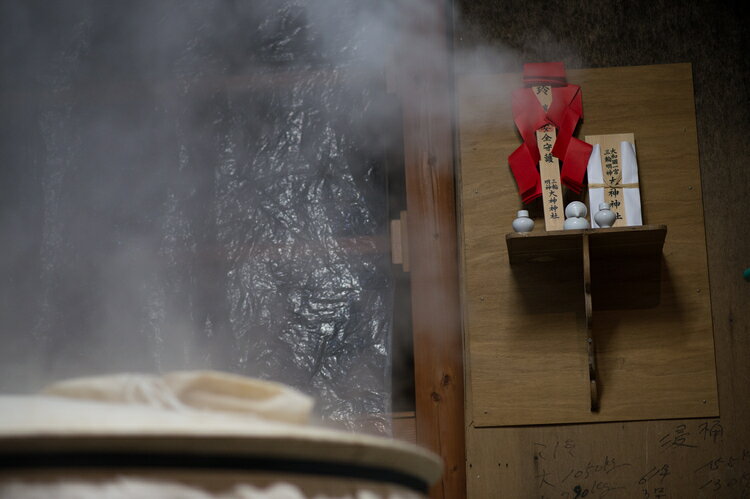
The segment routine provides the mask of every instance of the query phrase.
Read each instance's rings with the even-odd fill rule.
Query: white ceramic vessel
[[[564,225],[564,230],[579,229],[585,229],[589,228],[589,224],[588,220],[582,217],[570,217],[565,220]]]
[[[588,212],[586,205],[583,202],[577,201],[573,201],[569,203],[565,209],[565,214],[566,218],[585,218]]]
[[[534,221],[528,217],[528,210],[519,210],[517,213],[517,217],[512,223],[513,230],[516,232],[531,232],[534,227]]]
[[[607,228],[612,227],[616,219],[616,214],[610,210],[610,205],[607,203],[599,203],[599,211],[594,215],[594,219],[598,226],[602,228]]]

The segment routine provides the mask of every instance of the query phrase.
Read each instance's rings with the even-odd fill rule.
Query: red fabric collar
[[[513,92],[513,118],[524,142],[509,156],[509,164],[517,183],[523,202],[527,203],[541,195],[540,177],[537,167],[541,157],[536,140],[536,130],[547,124],[553,125],[557,130],[557,138],[551,154],[562,162],[561,173],[561,182],[576,193],[580,192],[592,146],[572,136],[578,123],[583,118],[583,112],[580,86],[567,84],[563,63],[547,63],[543,64],[526,64],[524,68],[524,87]],[[545,112],[531,87],[535,85],[550,85],[553,96],[550,108]]]
[[[564,64],[560,62],[553,62],[551,63],[528,63],[524,64],[523,77],[524,84],[528,86],[544,85],[559,86],[563,86],[567,85],[566,74]]]
[[[547,123],[559,127],[566,110],[570,105],[580,88],[575,85],[567,85],[552,88],[553,99],[550,108],[545,112],[531,87],[516,89],[512,95],[513,114],[519,130],[526,130],[535,131]]]

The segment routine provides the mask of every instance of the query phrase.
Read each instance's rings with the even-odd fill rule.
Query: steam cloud
[[[2,257],[0,261],[0,387],[3,391],[28,392],[59,378],[110,372],[210,368],[284,381],[319,398],[322,416],[355,429],[362,415],[379,416],[378,430],[388,432],[393,285],[390,264],[382,246],[388,232],[388,195],[383,165],[400,139],[392,126],[400,111],[385,87],[385,69],[398,56],[422,61],[446,57],[444,46],[423,33],[407,31],[409,15],[430,20],[441,7],[430,1],[386,2],[274,0],[230,1],[39,2],[4,0],[0,4],[2,24],[2,123],[0,214]],[[456,70],[507,70],[515,62],[510,54],[482,49],[456,55]]]

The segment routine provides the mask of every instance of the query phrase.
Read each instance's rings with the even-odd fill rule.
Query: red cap
[[[523,79],[524,84],[529,85],[541,85],[562,86],[567,85],[564,63],[560,62],[553,62],[551,63],[528,63],[524,64]]]

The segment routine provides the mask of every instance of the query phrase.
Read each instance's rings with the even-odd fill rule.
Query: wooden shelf
[[[631,257],[655,255],[661,255],[667,231],[666,225],[645,225],[632,227],[572,230],[548,232],[510,233],[506,235],[509,260],[512,265],[522,263],[536,263],[580,260],[583,250],[583,235],[588,236],[592,258],[607,257],[614,258],[624,256]]]
[[[607,288],[601,286],[602,279],[592,279],[592,276],[606,276],[605,285],[617,283],[618,299],[614,302],[640,306],[652,306],[659,302],[660,288],[660,270],[661,256],[667,230],[666,225],[649,225],[644,226],[598,229],[589,229],[531,233],[513,233],[505,235],[510,265],[525,264],[535,265],[553,263],[582,266],[583,301],[585,314],[586,344],[588,355],[590,402],[591,412],[599,411],[599,396],[601,389],[598,373],[593,325],[594,296],[605,296]],[[604,300],[604,304],[610,304],[613,300]]]

